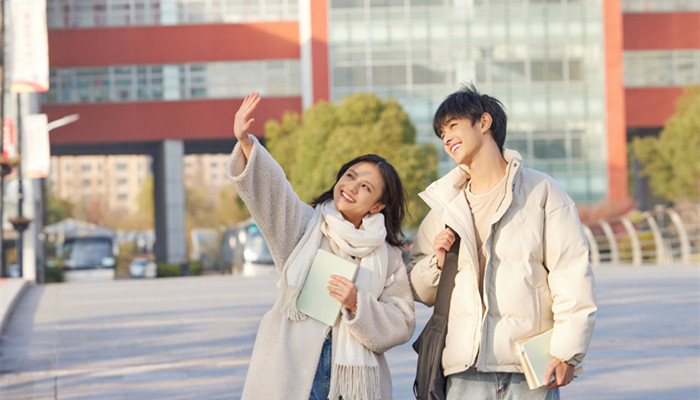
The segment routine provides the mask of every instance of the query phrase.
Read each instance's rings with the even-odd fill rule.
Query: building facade
[[[223,124],[218,117],[231,112],[243,96],[255,90],[275,106],[262,110],[257,119],[279,118],[286,109],[298,112],[320,100],[337,101],[352,93],[368,91],[399,100],[416,126],[418,141],[439,143],[431,130],[432,115],[439,102],[465,82],[473,82],[482,90],[502,100],[510,119],[506,145],[520,151],[527,165],[546,172],[558,180],[579,204],[621,201],[627,199],[627,131],[661,127],[674,110],[673,103],[684,85],[700,82],[700,6],[697,0],[172,0],[47,0],[51,59],[51,90],[44,98],[44,108],[51,112],[73,108],[88,118],[73,137],[78,141],[91,141],[90,132],[139,141],[155,136],[181,138],[184,121],[168,117],[186,115],[199,121],[195,128],[215,137],[231,137],[230,118]],[[447,171],[453,162],[443,155],[439,170]]]
[[[107,209],[134,214],[139,212],[138,197],[143,189],[145,180],[152,176],[151,161],[147,155],[110,155],[108,156],[56,156],[51,158],[51,190],[53,195],[69,201],[77,206],[86,206],[98,200]],[[227,154],[195,154],[185,156],[183,172],[184,187],[202,190],[209,194],[214,194],[231,185],[223,172]]]

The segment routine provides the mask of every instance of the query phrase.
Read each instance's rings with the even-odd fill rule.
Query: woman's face
[[[369,162],[360,162],[351,166],[338,181],[335,185],[333,191],[333,200],[336,207],[344,217],[345,219],[354,224],[357,229],[360,225],[362,220],[369,212],[373,214],[381,211],[386,206],[380,202],[384,185],[384,179],[378,166]]]

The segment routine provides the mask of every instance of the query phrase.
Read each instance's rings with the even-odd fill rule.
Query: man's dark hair
[[[328,190],[313,200],[311,204],[314,207],[327,201],[333,199],[333,189],[339,180],[351,166],[361,162],[368,162],[376,165],[379,169],[382,175],[384,182],[380,202],[386,206],[381,211],[384,216],[385,226],[387,233],[386,240],[391,246],[400,247],[404,245],[402,228],[402,223],[406,213],[406,193],[399,176],[397,172],[392,165],[383,158],[373,154],[367,154],[358,157],[344,164],[340,169],[337,175],[335,184]]]
[[[471,120],[473,124],[479,121],[483,113],[487,113],[492,117],[492,122],[490,130],[493,138],[502,154],[506,135],[507,117],[502,104],[499,100],[493,97],[480,93],[473,83],[468,84],[464,84],[461,89],[449,95],[441,104],[436,111],[433,122],[433,128],[436,135],[441,138],[442,125],[450,118],[467,118]]]

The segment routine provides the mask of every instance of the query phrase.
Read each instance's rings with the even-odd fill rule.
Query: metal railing
[[[656,210],[649,212],[640,212],[587,224],[583,226],[590,248],[591,265],[614,264],[627,264],[636,265],[651,264],[662,265],[679,264],[700,265],[700,203],[691,206]]]

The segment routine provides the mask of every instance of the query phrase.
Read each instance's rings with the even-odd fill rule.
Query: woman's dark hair
[[[334,185],[328,190],[313,200],[311,204],[315,207],[320,204],[333,199],[333,192],[335,185],[350,167],[361,162],[368,162],[376,165],[379,169],[382,175],[384,182],[380,202],[386,206],[381,211],[384,216],[385,225],[387,233],[386,240],[392,246],[400,247],[404,245],[403,234],[401,229],[402,223],[406,213],[406,193],[399,176],[397,172],[392,165],[383,158],[373,154],[368,154],[358,157],[344,164],[340,169],[337,175]]]

